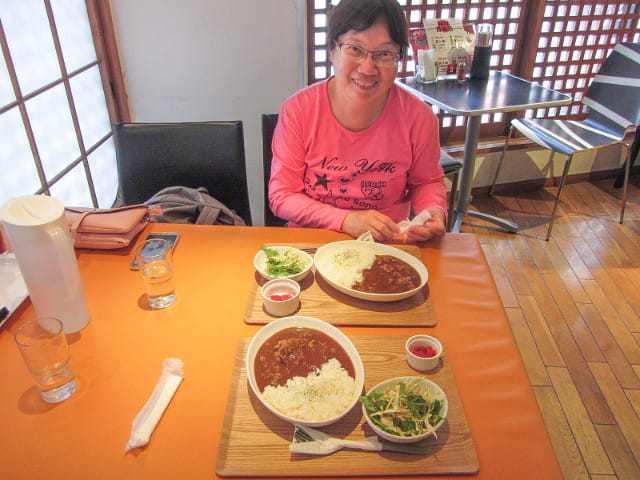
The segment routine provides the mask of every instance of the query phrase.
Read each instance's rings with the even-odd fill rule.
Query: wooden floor
[[[555,190],[550,188],[528,192],[500,194],[493,198],[484,195],[474,198],[472,208],[513,220],[522,227],[518,234],[504,233],[496,226],[471,217],[466,217],[461,231],[477,233],[492,271],[561,467],[565,479],[621,480],[640,479],[640,176],[634,175],[631,180],[624,225],[618,223],[621,191],[613,188],[613,180],[571,184],[565,187],[550,240],[544,241]]]

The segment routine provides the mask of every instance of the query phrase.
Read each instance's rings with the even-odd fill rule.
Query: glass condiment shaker
[[[455,66],[454,73],[458,74],[460,63],[464,64],[463,71],[464,69],[464,73],[462,77],[463,81],[466,74],[466,67],[469,63],[469,54],[466,49],[461,46],[460,42],[456,41],[455,45],[449,52],[449,64]],[[460,79],[459,74],[457,79]]]
[[[457,81],[458,83],[462,83],[466,80],[467,68],[467,62],[464,60],[458,60],[456,71]]]

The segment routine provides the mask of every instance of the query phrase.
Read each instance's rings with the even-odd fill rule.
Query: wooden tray
[[[446,393],[449,404],[448,418],[438,431],[438,437],[425,440],[431,451],[430,455],[422,456],[391,452],[366,452],[355,450],[342,450],[327,456],[317,456],[290,453],[288,448],[293,436],[293,426],[275,416],[264,407],[250,389],[246,376],[245,359],[250,338],[241,339],[238,347],[217,458],[216,473],[221,476],[266,476],[289,477],[388,475],[474,474],[478,471],[479,463],[451,369],[445,357],[440,368],[426,374],[413,370],[406,362],[404,346],[407,336],[354,336],[350,337],[360,354],[365,368],[365,390],[386,379],[397,376],[422,375],[437,383]],[[358,439],[374,434],[362,416],[361,405],[357,405],[338,423],[322,428],[327,434],[343,438]]]
[[[424,289],[409,298],[395,302],[381,303],[357,299],[344,294],[334,289],[312,267],[312,271],[301,283],[301,307],[293,314],[318,318],[335,325],[431,327],[435,326],[437,322],[429,292],[428,282]],[[260,289],[266,281],[259,273],[255,271],[255,280],[251,286],[244,321],[248,324],[266,324],[279,317],[270,316],[264,309]],[[394,245],[394,247],[401,249],[422,260],[419,248],[413,245]],[[321,246],[314,244],[291,244],[298,249]]]

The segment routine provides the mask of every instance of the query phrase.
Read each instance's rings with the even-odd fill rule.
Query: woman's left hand
[[[442,236],[446,232],[444,212],[437,208],[429,208],[428,211],[431,216],[424,224],[410,226],[406,233],[407,238],[419,242]]]
[[[399,233],[400,230],[396,223],[388,216],[375,210],[353,210],[345,218],[341,227],[342,231],[356,238],[369,231],[376,241],[383,242],[392,239],[394,235]]]

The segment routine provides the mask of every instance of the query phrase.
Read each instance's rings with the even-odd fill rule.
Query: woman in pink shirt
[[[412,207],[414,212],[428,211],[431,217],[421,225],[412,225],[406,233],[407,238],[420,241],[444,234],[446,222],[446,191],[443,173],[439,163],[440,152],[438,122],[430,107],[394,84],[398,62],[406,53],[408,38],[406,19],[396,0],[343,0],[329,12],[328,45],[335,75],[308,87],[286,100],[281,109],[272,145],[273,157],[269,194],[271,210],[279,217],[288,220],[289,225],[333,229],[356,237],[369,230],[377,241],[389,240],[402,232],[397,223],[408,218]]]

